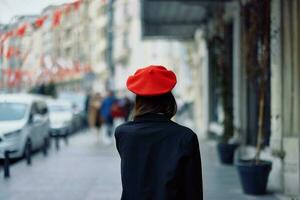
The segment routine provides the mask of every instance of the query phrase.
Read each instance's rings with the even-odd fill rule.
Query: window
[[[18,103],[7,103],[3,102],[5,103],[0,103],[0,121],[9,121],[20,120],[24,118],[26,112],[27,106],[26,104]]]

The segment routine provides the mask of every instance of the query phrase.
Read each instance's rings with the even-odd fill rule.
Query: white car
[[[48,108],[50,117],[50,135],[53,136],[65,136],[71,133],[73,128],[72,126],[73,118],[73,112],[72,103],[68,102],[69,101],[55,100],[48,100],[47,103]]]
[[[73,131],[71,132],[75,132],[79,130],[84,126],[85,122],[85,107],[86,97],[83,93],[73,92],[63,92],[58,94],[58,99],[66,101],[71,102],[73,106]]]
[[[48,144],[49,119],[47,106],[43,98],[37,96],[26,94],[2,94],[0,97],[0,159],[4,158],[4,151],[10,151],[10,158],[16,158],[21,157],[30,151],[33,151],[41,148]]]

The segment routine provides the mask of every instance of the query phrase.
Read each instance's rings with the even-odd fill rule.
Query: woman
[[[176,75],[162,66],[150,66],[138,70],[134,75],[129,77],[127,81],[127,88],[131,91],[136,94],[134,120],[117,127],[115,135],[117,148],[121,158],[121,170],[123,191],[121,200],[203,200],[201,162],[198,141],[195,133],[189,129],[170,120],[175,115],[177,108],[175,99],[171,92],[176,84]]]

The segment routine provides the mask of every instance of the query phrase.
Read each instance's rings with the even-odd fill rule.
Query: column
[[[282,86],[283,82],[282,75],[282,35],[281,24],[282,26],[281,17],[281,0],[272,0],[271,5],[271,52],[270,56],[271,60],[271,132],[270,145],[273,153],[279,157],[274,158],[273,163],[273,168],[272,172],[270,176],[270,182],[275,190],[282,190],[283,186],[282,162],[280,158],[280,154],[282,153],[283,146],[283,142],[282,133],[283,135],[282,126],[282,120],[283,116],[282,109],[283,102],[282,101],[283,96],[282,91]]]

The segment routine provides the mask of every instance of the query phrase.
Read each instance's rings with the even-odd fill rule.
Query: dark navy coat
[[[121,173],[123,189],[121,200],[203,200],[201,161],[198,140],[196,135],[193,131],[170,120],[163,115],[157,114],[147,114],[136,118],[133,122],[125,123],[117,128],[115,134],[117,148],[121,158]]]

